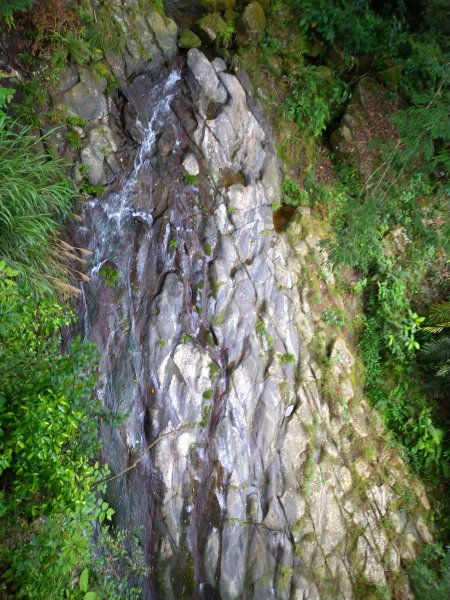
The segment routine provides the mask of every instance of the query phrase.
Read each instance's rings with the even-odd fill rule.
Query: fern
[[[0,17],[10,17],[16,12],[25,12],[29,10],[36,1],[37,0],[2,0],[0,8]]]
[[[438,304],[431,307],[429,317],[428,315],[427,325],[422,328],[425,330],[434,333],[439,333],[443,331],[443,329],[450,328],[450,301]]]
[[[438,361],[446,361],[450,360],[450,336],[445,336],[427,343],[423,345],[422,350],[423,355],[429,360]]]

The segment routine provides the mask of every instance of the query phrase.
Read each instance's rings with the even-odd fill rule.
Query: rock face
[[[100,395],[109,411],[127,415],[123,426],[102,425],[103,455],[116,477],[107,490],[120,527],[142,528],[142,540],[151,570],[148,578],[141,582],[144,598],[301,599],[353,599],[360,590],[386,585],[404,599],[409,594],[402,566],[430,535],[423,519],[416,528],[416,496],[405,485],[406,469],[393,452],[380,444],[382,430],[351,382],[355,362],[344,339],[337,338],[330,351],[329,377],[331,389],[326,396],[319,391],[320,373],[308,355],[314,340],[314,325],[306,297],[298,254],[274,229],[271,206],[280,195],[280,171],[268,128],[237,77],[225,71],[221,61],[210,62],[199,50],[191,49],[181,70],[145,73],[124,90],[137,116],[142,141],[132,171],[116,191],[86,205],[77,242],[94,253],[90,284],[82,286],[84,334],[98,344],[102,355]],[[115,290],[106,286],[99,275],[103,264],[115,265],[120,273]],[[403,494],[410,494],[409,512],[400,509]],[[186,183],[184,173],[199,175],[195,183]],[[136,461],[136,466],[121,476],[122,471]]]
[[[259,3],[255,1],[247,5],[238,23],[238,30],[237,41],[241,46],[249,43],[261,41],[266,23],[266,19],[264,11]]]

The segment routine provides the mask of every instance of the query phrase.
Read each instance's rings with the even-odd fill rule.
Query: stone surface
[[[259,2],[253,1],[245,7],[244,11],[238,23],[237,30],[237,41],[239,45],[245,45],[247,44],[261,41],[263,36],[264,30],[266,23],[266,18],[263,10]]]
[[[98,345],[102,357],[98,395],[109,410],[128,415],[121,427],[102,424],[103,456],[115,475],[143,456],[134,468],[110,482],[108,493],[118,526],[142,529],[141,539],[151,572],[140,584],[144,599],[206,597],[258,600],[268,598],[355,599],[359,580],[388,585],[393,570],[399,590],[407,589],[403,567],[430,537],[426,524],[410,511],[397,510],[400,498],[378,462],[366,456],[367,438],[374,435],[365,402],[335,412],[321,393],[320,372],[309,359],[316,327],[300,271],[319,240],[312,233],[297,252],[284,235],[275,234],[271,206],[280,194],[281,173],[268,126],[237,77],[226,71],[217,59],[212,63],[198,49],[189,49],[184,69],[139,74],[126,89],[135,112],[128,109],[127,126],[141,142],[131,172],[106,197],[86,203],[76,245],[92,250],[91,282],[83,286],[83,332]],[[105,158],[117,155],[117,141],[112,128],[100,123],[89,126],[83,158],[96,172],[93,182],[106,176]],[[342,337],[322,342],[330,351],[330,369],[337,387],[353,390],[351,379],[354,362],[350,344]],[[102,265],[113,263],[121,273],[116,289],[106,288],[98,274]],[[396,463],[395,480],[408,480],[402,461]],[[195,184],[186,183],[184,173],[200,176]],[[426,503],[423,488],[414,492]]]
[[[199,50],[195,49],[188,50],[188,58],[187,62],[190,70],[200,90],[199,98],[203,101],[201,105],[202,110],[209,110],[211,107],[216,108],[225,102],[227,98],[227,93],[225,88],[218,78],[211,64]]]
[[[200,170],[198,162],[194,154],[190,152],[184,157],[182,164],[185,170],[188,174],[192,176],[196,176],[199,174]]]
[[[175,57],[177,45],[177,27],[174,21],[163,16],[156,11],[150,10],[146,15],[146,19],[155,37],[156,43],[163,53],[166,59],[171,63]]]
[[[104,95],[104,86],[93,78],[82,81],[56,97],[56,103],[61,104],[66,107],[73,113],[89,121],[99,120],[107,116],[108,110],[105,96]]]
[[[95,127],[89,132],[89,143],[81,152],[81,157],[83,164],[87,166],[89,170],[88,176],[89,182],[93,185],[103,185],[109,182],[111,178],[108,175],[106,169],[107,164],[106,161],[110,157],[110,165],[116,165],[116,162],[112,160],[113,154],[117,149],[117,144],[111,131],[107,125],[103,124]]]
[[[204,16],[195,23],[195,29],[202,41],[206,44],[211,44],[217,40],[221,33],[226,28],[226,24],[219,13],[214,13]]]
[[[189,29],[185,29],[180,37],[178,41],[178,47],[183,49],[198,48],[202,45],[202,41],[193,31]]]

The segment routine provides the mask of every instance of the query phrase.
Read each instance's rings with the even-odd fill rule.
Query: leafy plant
[[[288,205],[297,207],[306,205],[308,201],[308,197],[306,192],[300,188],[298,184],[293,180],[289,178],[285,178],[282,185],[283,202]]]
[[[345,325],[345,318],[340,311],[330,308],[328,308],[323,311],[322,315],[322,319],[324,323],[332,325],[337,327],[341,327]]]
[[[0,17],[10,17],[16,12],[24,12],[30,9],[37,0],[4,0],[0,7]]]
[[[66,134],[65,133],[65,138],[72,149],[76,150],[80,150],[82,148],[83,144],[82,139],[79,133],[73,128],[68,128],[68,130]]]
[[[289,353],[285,353],[280,356],[280,363],[284,365],[291,364],[295,363],[295,356]]]
[[[0,475],[7,470],[10,483],[8,494],[12,494],[15,506],[25,503],[30,515],[44,514],[56,507],[81,508],[85,502],[86,491],[92,487],[97,476],[89,463],[97,444],[97,423],[95,418],[99,413],[99,407],[93,402],[85,404],[86,399],[91,395],[95,381],[95,350],[92,345],[75,340],[68,353],[59,355],[61,340],[59,330],[73,322],[73,312],[46,298],[42,298],[37,305],[28,292],[14,284],[18,272],[7,268],[4,262],[0,264],[0,304],[2,315],[0,334],[0,373],[2,384],[0,411],[0,424],[3,434],[0,440],[2,459],[0,463]]]
[[[22,128],[7,117],[0,122],[0,257],[12,268],[18,271],[22,281],[26,281],[37,292],[53,290],[55,285],[67,290],[68,269],[66,259],[72,257],[71,253],[57,242],[58,232],[64,219],[69,216],[75,191],[73,184],[64,174],[62,162],[45,154],[40,143],[31,133],[29,128]]]
[[[186,184],[190,185],[194,185],[197,183],[198,179],[198,175],[192,175],[185,171],[183,177]]]
[[[412,588],[417,598],[433,598],[433,600],[445,600],[449,597],[450,591],[450,547],[444,548],[438,544],[433,544],[426,547],[422,554],[417,558],[408,570],[408,574]]]
[[[317,32],[326,42],[333,44],[336,40],[348,51],[358,53],[372,53],[399,47],[402,41],[402,34],[404,27],[402,20],[403,15],[401,11],[384,18],[373,10],[368,0],[293,0],[293,5],[299,9],[300,19],[300,29],[307,34],[313,35]]]

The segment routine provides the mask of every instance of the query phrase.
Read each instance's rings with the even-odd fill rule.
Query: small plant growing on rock
[[[195,185],[198,181],[198,175],[192,175],[187,172],[185,172],[183,176],[185,183],[189,185]]]
[[[281,355],[280,360],[281,364],[284,365],[291,364],[295,363],[295,356],[289,353],[286,353]]]
[[[341,312],[331,308],[328,308],[323,311],[322,315],[322,319],[324,323],[337,327],[341,327],[345,325],[345,317],[341,313]]]
[[[104,265],[99,269],[99,274],[101,278],[107,287],[112,288],[116,286],[120,273],[117,269],[109,265]]]
[[[75,150],[81,150],[83,143],[82,145],[82,140],[80,135],[75,129],[71,128],[69,128],[65,136],[66,141],[68,142],[69,146]]]

